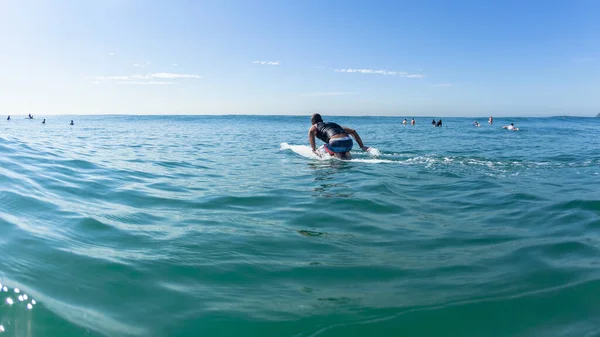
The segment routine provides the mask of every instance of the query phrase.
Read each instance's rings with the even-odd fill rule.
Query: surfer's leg
[[[349,160],[351,159],[351,155],[350,152],[341,152],[339,153],[335,153],[335,157],[339,159],[345,160]]]

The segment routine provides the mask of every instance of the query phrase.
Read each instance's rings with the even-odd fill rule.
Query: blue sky
[[[0,6],[0,114],[307,114],[318,112],[329,115],[478,116],[597,115],[600,107],[600,1],[439,1],[215,0],[206,1],[100,0],[2,0]]]

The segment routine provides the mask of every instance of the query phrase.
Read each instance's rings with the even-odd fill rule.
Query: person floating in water
[[[442,120],[441,119],[434,125],[437,127],[441,127],[442,125]]]
[[[476,127],[480,127],[480,124],[476,121],[474,121],[473,125]]]
[[[412,118],[411,123],[412,126],[416,125],[414,124],[416,123],[414,118]]]
[[[324,122],[320,114],[313,114],[311,118],[311,127],[309,128],[308,137],[313,153],[319,155],[316,148],[315,141],[315,136],[324,142],[325,142],[324,148],[330,156],[334,156],[339,159],[351,159],[351,155],[350,152],[353,146],[351,135],[353,136],[360,147],[364,151],[368,151],[368,147],[364,146],[360,137],[356,131],[350,128],[341,126],[332,122]]]
[[[431,123],[433,127],[434,126],[435,127],[436,126],[436,122],[434,118]]]
[[[501,128],[511,130],[518,131],[519,129],[515,127],[513,123],[511,123],[511,124],[507,126],[504,126]]]
[[[10,121],[11,120],[11,116],[9,115],[8,114],[7,120]]]
[[[71,119],[70,125],[74,125],[73,119],[72,121]]]
[[[403,125],[407,125],[407,119],[404,119],[402,123]]]
[[[43,119],[42,124],[45,124],[46,123],[46,119]]]
[[[493,124],[493,118],[491,115],[488,120],[489,125],[490,124]]]

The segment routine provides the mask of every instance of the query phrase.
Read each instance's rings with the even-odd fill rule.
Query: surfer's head
[[[313,125],[320,122],[323,122],[323,120],[320,114],[316,113],[312,115],[311,120],[311,124],[313,124]]]

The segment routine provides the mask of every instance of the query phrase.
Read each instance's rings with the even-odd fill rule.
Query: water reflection
[[[317,185],[313,189],[313,197],[334,198],[349,198],[353,197],[353,193],[350,187],[347,183],[342,182],[340,175],[344,175],[352,170],[352,164],[338,160],[330,160],[332,161],[320,162],[313,162],[306,164],[315,172],[315,181]]]

